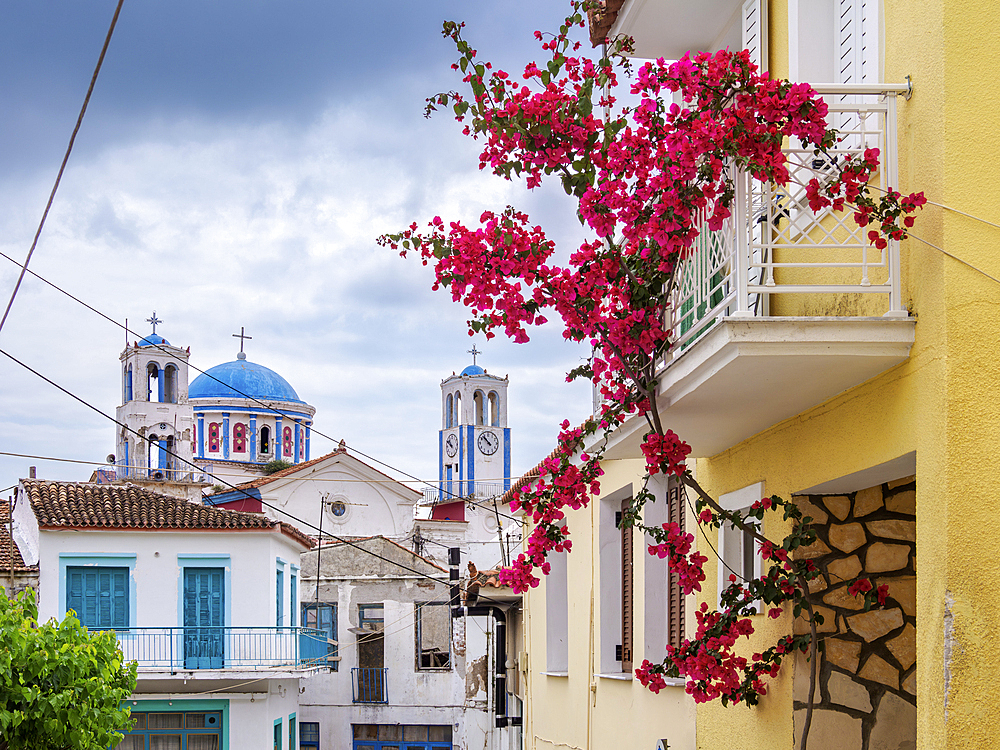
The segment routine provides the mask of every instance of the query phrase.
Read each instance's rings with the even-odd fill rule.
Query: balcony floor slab
[[[656,400],[664,427],[672,430],[691,445],[694,458],[715,455],[784,420],[805,411],[906,361],[914,340],[915,320],[911,318],[723,317],[661,370]],[[644,419],[631,419],[609,442],[608,458],[639,457],[641,436],[648,430]]]

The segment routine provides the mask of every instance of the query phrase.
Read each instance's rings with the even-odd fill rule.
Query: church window
[[[246,453],[246,425],[242,423],[235,423],[233,430],[233,449],[235,453]]]
[[[270,428],[266,425],[261,427],[259,439],[259,452],[262,454],[268,454],[270,451]]]
[[[445,424],[446,428],[454,427],[454,415],[453,411],[454,407],[454,401],[453,397],[450,393],[446,399],[446,403]]]
[[[220,448],[220,436],[221,432],[219,423],[213,422],[209,424],[208,436],[209,450],[211,452],[219,452]]]
[[[492,426],[499,426],[499,399],[498,395],[495,391],[491,391],[488,396],[489,410],[489,424]]]
[[[298,426],[299,438],[299,448],[298,457],[300,461],[303,460],[304,456],[305,444],[304,429]]]
[[[283,427],[282,442],[282,456],[293,456],[293,447],[292,428],[288,426]]]
[[[159,376],[159,368],[156,362],[150,362],[147,366],[147,400],[151,402],[157,402],[161,401],[161,392]]]
[[[163,403],[177,403],[177,368],[172,365],[168,365],[163,372],[164,383],[163,384]]]
[[[478,425],[485,425],[484,416],[484,396],[482,392],[477,390],[474,394],[475,423]]]

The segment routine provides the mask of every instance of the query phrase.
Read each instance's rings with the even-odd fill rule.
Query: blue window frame
[[[291,714],[288,720],[289,724],[288,739],[288,746],[289,750],[295,750],[296,736],[296,714]]]
[[[297,602],[297,579],[296,570],[294,569],[290,573],[289,610],[290,626],[296,626]]]
[[[90,629],[101,628],[129,628],[129,567],[70,566],[66,567],[66,608],[74,610],[82,625]]]
[[[318,722],[301,722],[299,725],[299,746],[300,750],[319,750],[320,746],[320,731]]]
[[[337,603],[304,603],[301,607],[301,620],[303,627],[317,629],[323,631],[329,641],[337,641]],[[328,648],[328,656],[338,656],[338,646],[331,644]],[[333,671],[339,671],[339,661],[331,661],[327,663]]]
[[[275,720],[273,732],[273,750],[282,750],[283,729],[282,725],[283,723],[281,718]]]
[[[137,712],[133,710],[132,714],[133,726],[125,735],[121,743],[116,746],[115,750],[145,750],[149,748],[167,747],[182,750],[220,750],[223,746],[223,713],[218,711],[170,712]]]
[[[283,570],[279,569],[276,572],[276,626],[280,626],[283,625],[284,610],[283,607],[283,587],[284,589],[283,581],[284,575]]]
[[[364,725],[356,724],[352,726],[353,742],[353,750],[409,750],[452,749],[452,725]]]

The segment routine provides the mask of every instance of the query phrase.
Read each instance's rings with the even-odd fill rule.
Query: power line
[[[345,544],[416,575],[442,585],[447,585],[448,578],[439,579],[380,555],[347,539],[321,530],[313,524],[269,503],[261,498],[254,497],[241,488],[217,477],[208,472],[203,472],[234,490],[243,494],[246,498],[255,500],[274,511],[283,515],[306,528],[313,529],[341,544]],[[143,439],[138,432],[101,410],[15,357],[0,347],[0,353],[6,357],[83,405],[122,428]],[[196,464],[164,448],[165,453],[197,470],[202,471]],[[505,604],[505,602],[489,599],[497,604]],[[322,544],[322,536],[318,542]]]
[[[446,494],[456,501],[463,500],[481,508],[490,509],[490,506],[475,501],[436,485],[434,481],[419,478],[365,453],[352,446],[347,445],[345,440],[332,437],[312,426],[311,433],[337,443],[343,442],[346,449],[405,477],[410,481],[438,490],[442,494]],[[0,251],[0,256],[17,265],[36,278],[129,334],[140,337],[141,335],[54,283],[33,271],[29,270],[16,260]],[[192,369],[222,385],[226,386],[239,395],[261,406],[268,411],[280,416],[295,420],[294,417],[251,395],[247,394],[230,384],[224,382],[210,373],[187,362],[188,369]],[[149,342],[149,348],[155,348],[180,363],[179,358],[159,343]],[[517,517],[504,513],[499,513],[510,520],[518,521]],[[513,477],[505,477],[504,479],[513,479]],[[391,480],[401,483],[401,480]]]
[[[56,178],[26,258],[14,287],[0,323],[0,332],[5,324],[36,247],[72,151],[92,94],[116,25],[124,0],[119,0],[104,42],[83,103]]]

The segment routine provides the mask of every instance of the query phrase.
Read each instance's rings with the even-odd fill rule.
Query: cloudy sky
[[[532,31],[556,28],[568,5],[564,0],[468,0],[461,2],[279,0],[126,0],[103,70],[31,268],[105,313],[144,332],[153,309],[165,322],[157,329],[175,345],[191,346],[191,363],[201,370],[235,358],[239,343],[231,335],[246,326],[248,357],[281,373],[317,411],[315,429],[411,474],[432,479],[436,473],[441,379],[470,363],[465,311],[442,292],[431,292],[431,270],[376,246],[377,235],[434,216],[473,219],[485,208],[516,204],[545,226],[565,251],[582,238],[571,205],[557,187],[530,192],[477,171],[477,150],[450,117],[422,118],[424,97],[460,85],[449,66],[455,55],[439,33],[443,19],[467,21],[466,35],[483,56],[511,70],[538,56]],[[0,250],[20,260],[27,253],[114,11],[114,0],[7,4],[0,38]],[[2,348],[112,416],[120,398],[118,357],[126,341],[121,330],[29,276],[0,336]],[[477,337],[481,366],[509,377],[515,477],[552,449],[559,421],[589,414],[589,388],[564,384],[564,376],[587,352],[564,342],[554,327],[523,346]],[[100,462],[115,449],[113,424],[8,360],[0,357],[0,452]],[[37,466],[40,477],[85,480],[92,466],[0,455],[0,491]],[[0,257],[0,294],[5,305],[19,269]],[[314,457],[336,446],[314,434]]]

